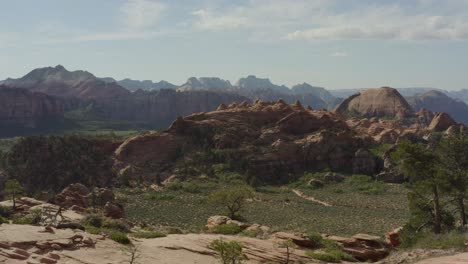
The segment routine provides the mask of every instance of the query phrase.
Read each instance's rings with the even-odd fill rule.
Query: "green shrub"
[[[4,206],[0,206],[0,217],[3,217],[8,218],[12,215],[13,215],[14,212],[12,208],[10,207]]]
[[[321,252],[307,252],[306,255],[314,259],[330,263],[339,263],[344,260],[345,261],[356,261],[353,257],[346,253],[340,250],[334,249],[332,250],[328,250]]]
[[[91,234],[93,234],[97,235],[102,233],[102,232],[101,228],[99,228],[92,226],[85,226],[85,231]]]
[[[345,180],[346,184],[350,185],[352,188],[365,194],[374,194],[372,195],[379,194],[385,192],[385,184],[382,182],[373,180],[372,177],[365,175],[353,175]]]
[[[114,241],[121,244],[127,245],[131,243],[131,242],[127,235],[124,233],[116,231],[112,231],[114,232],[110,232],[109,237]]]
[[[6,219],[1,216],[0,217],[0,224],[9,223],[7,219]]]
[[[32,220],[32,224],[36,225],[40,223],[41,222],[42,214],[42,210],[40,209],[30,210],[29,216]]]
[[[320,234],[316,232],[311,232],[306,235],[308,235],[308,239],[318,245],[322,245],[323,240],[324,240],[321,234]]]
[[[102,226],[104,221],[103,217],[95,214],[89,214],[84,218],[83,222],[87,225],[99,228],[103,227]]]
[[[126,223],[124,221],[112,219],[110,218],[104,218],[103,222],[102,223],[102,227],[105,228],[122,232],[126,233],[130,232],[130,226]]]
[[[154,238],[166,237],[166,234],[160,233],[162,232],[153,231],[151,232],[138,232],[133,234],[134,237],[139,238],[149,239]]]
[[[25,225],[33,225],[34,223],[34,219],[31,217],[20,217],[18,218],[13,218],[13,222],[14,224]]]
[[[243,229],[236,224],[225,224],[223,225],[215,226],[215,227],[211,229],[211,231],[212,233],[228,235],[232,235],[240,233],[242,230]]]
[[[420,232],[418,233],[412,232],[405,227],[400,233],[400,237],[401,243],[400,247],[403,248],[431,249],[456,249],[460,250],[465,248],[464,242],[468,240],[468,235],[462,233],[458,231],[454,231],[440,234],[436,234],[428,232]]]
[[[226,264],[238,264],[242,263],[245,258],[245,257],[242,253],[242,246],[239,242],[235,241],[226,242],[221,239],[217,239],[219,240],[215,240],[210,244],[210,248],[211,248],[218,253],[221,260],[221,263]]]
[[[174,191],[182,190],[183,186],[183,183],[178,181],[176,181],[174,182],[168,183],[165,188],[169,190]]]

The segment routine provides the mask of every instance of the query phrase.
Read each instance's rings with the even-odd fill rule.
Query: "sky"
[[[468,0],[168,0],[0,0],[2,13],[0,17],[0,79],[20,77],[35,68],[61,64],[70,70],[87,70],[100,77],[129,78],[143,80],[164,80],[181,85],[189,77],[219,77],[235,83],[239,78],[249,75],[270,79],[277,84],[292,85],[305,82],[330,89],[361,88],[386,86],[397,87],[433,87],[451,90],[468,88]]]

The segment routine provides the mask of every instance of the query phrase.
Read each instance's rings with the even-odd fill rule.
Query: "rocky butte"
[[[221,104],[216,111],[199,113],[177,118],[167,131],[129,138],[115,151],[115,168],[123,174],[138,174],[138,169],[150,163],[158,169],[153,174],[133,175],[133,177],[156,177],[162,180],[175,173],[175,165],[183,158],[179,153],[184,153],[185,159],[207,147],[224,152],[229,152],[233,159],[244,160],[247,170],[258,176],[263,182],[274,183],[287,182],[288,175],[305,171],[328,170],[358,174],[377,175],[385,169],[384,162],[370,153],[369,148],[381,143],[393,144],[402,139],[427,138],[434,132],[455,133],[466,128],[452,119],[446,114],[435,114],[426,110],[414,113],[404,98],[395,90],[390,88],[370,89],[347,99],[333,112],[303,107],[299,101],[294,104],[288,104],[281,100],[273,103],[257,100],[251,104],[246,101],[229,105]],[[352,117],[348,116],[351,111],[355,113]]]

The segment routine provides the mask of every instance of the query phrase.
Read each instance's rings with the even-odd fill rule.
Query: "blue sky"
[[[98,0],[0,0],[2,12],[0,19],[0,79],[22,76],[33,68],[61,64],[71,70],[83,69],[103,77],[162,80],[181,85],[189,77],[217,76],[235,82],[239,78],[250,74],[270,78],[274,83],[290,85],[305,82],[333,89],[388,86],[397,87],[436,87],[446,89],[468,88],[468,0],[231,0]]]

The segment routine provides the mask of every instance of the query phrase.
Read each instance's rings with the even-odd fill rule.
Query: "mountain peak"
[[[65,67],[64,66],[59,64],[60,65],[55,66],[55,69],[59,71],[67,71]]]
[[[359,93],[351,96],[342,102],[334,111],[346,115],[350,113],[354,113],[366,117],[381,117],[404,118],[413,113],[412,109],[408,103],[396,89],[388,87],[383,87],[379,88],[373,88],[362,91]]]

